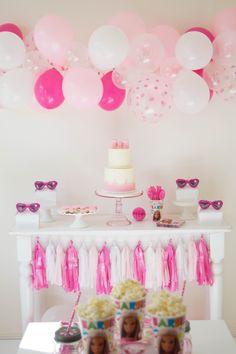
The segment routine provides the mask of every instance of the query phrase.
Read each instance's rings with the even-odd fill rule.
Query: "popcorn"
[[[138,300],[144,298],[146,294],[145,291],[144,287],[138,282],[134,280],[130,279],[124,281],[119,283],[115,286],[113,287],[112,294],[113,297],[119,300],[125,300],[129,301],[134,300]]]
[[[156,292],[152,297],[151,304],[147,306],[147,312],[152,315],[156,315],[162,317],[169,317],[173,316],[175,317],[180,316],[186,313],[186,307],[183,303],[183,298],[178,295],[171,294],[167,292],[163,291],[158,294]]]
[[[108,299],[103,297],[92,297],[87,304],[79,305],[77,309],[77,312],[79,317],[91,320],[100,320],[108,318],[114,316],[116,311],[115,307],[112,302]]]

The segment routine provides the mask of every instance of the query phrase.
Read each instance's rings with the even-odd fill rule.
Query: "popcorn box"
[[[116,307],[116,319],[121,340],[126,341],[136,341],[142,338],[143,334],[144,322],[145,311],[146,301],[145,297],[138,300],[133,300],[129,301],[127,300],[113,299]]]
[[[168,317],[156,315],[150,315],[152,331],[156,340],[157,354],[160,354],[166,351],[165,346],[173,346],[171,353],[175,353],[182,354],[183,352],[183,345],[185,333],[185,321],[186,319],[185,314],[178,316],[170,316]]]
[[[84,349],[84,353],[88,354],[97,352],[95,348],[100,346],[101,354],[106,354],[114,351],[115,345],[114,339],[115,323],[115,317],[114,316],[103,319],[93,320],[79,317],[80,328],[83,340]]]

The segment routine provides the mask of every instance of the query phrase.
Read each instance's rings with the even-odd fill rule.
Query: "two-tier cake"
[[[128,140],[112,140],[112,144],[108,151],[108,166],[104,170],[104,190],[108,192],[117,193],[123,193],[135,191],[134,170],[131,163],[131,153]]]

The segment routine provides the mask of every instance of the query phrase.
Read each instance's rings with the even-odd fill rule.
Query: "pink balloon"
[[[23,40],[23,36],[22,32],[18,26],[14,24],[10,23],[6,23],[1,25],[0,26],[0,32],[11,32],[15,34]]]
[[[151,33],[155,34],[161,41],[165,49],[166,56],[170,56],[171,57],[175,56],[175,46],[177,41],[180,36],[180,35],[175,29],[170,26],[166,25],[157,25],[159,26],[155,26],[151,31]]]
[[[95,71],[91,69],[79,67],[80,66],[74,66],[67,71],[64,78],[63,83],[63,91],[65,98],[68,102],[68,103],[77,108],[86,108],[97,105],[100,101],[103,93],[103,86],[101,80]]]
[[[103,95],[101,101],[99,102],[99,106],[103,109],[107,111],[112,111],[120,107],[124,100],[126,91],[114,85],[112,78],[112,71],[110,71],[102,77],[103,91]]]
[[[62,87],[63,77],[56,69],[52,68],[52,69],[46,71],[40,75],[35,84],[34,90],[37,101],[39,102],[41,106],[48,109],[52,109],[56,108],[62,104],[64,100],[63,92],[62,91]]]
[[[236,7],[230,7],[232,8],[227,8],[220,12],[215,16],[213,24],[214,28],[214,33],[217,35],[222,32],[229,31],[236,31]]]
[[[146,29],[145,24],[142,18],[136,14],[127,12],[125,13],[121,13],[113,17],[109,20],[109,24],[110,24],[119,28],[125,33],[128,38],[130,42],[135,38],[141,34],[145,33]]]
[[[201,27],[193,27],[189,29],[184,32],[189,32],[193,31],[200,32],[204,34],[208,37],[211,42],[213,42],[215,38],[215,37],[208,29]]]
[[[41,18],[36,24],[34,31],[34,39],[36,46],[43,56],[49,60],[52,63],[56,65],[62,65],[66,62],[67,56],[68,51],[72,49],[74,42],[74,37],[73,32],[69,24],[63,17],[53,15],[49,15]]]
[[[171,58],[166,58],[162,63],[160,67],[160,74],[167,77],[172,80],[174,80],[179,71],[182,70],[182,66],[179,63],[175,57],[169,57]]]

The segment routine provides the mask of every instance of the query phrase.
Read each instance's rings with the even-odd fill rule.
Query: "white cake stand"
[[[124,193],[112,193],[102,190],[96,190],[95,193],[97,196],[107,198],[111,198],[115,199],[116,203],[115,204],[115,210],[114,214],[111,219],[107,221],[107,225],[112,226],[121,226],[128,225],[132,223],[126,216],[123,212],[122,209],[123,204],[122,203],[123,199],[127,198],[131,198],[138,197],[142,195],[143,195],[143,191],[136,191]]]
[[[174,204],[175,205],[181,208],[181,219],[185,220],[186,221],[190,221],[195,219],[196,217],[194,215],[193,211],[193,207],[197,207],[197,206],[196,202],[192,201],[175,201]]]
[[[96,213],[98,209],[94,209],[94,207],[89,211],[88,212],[76,211],[67,212],[65,211],[69,208],[67,207],[62,207],[58,209],[58,213],[61,215],[74,216],[74,222],[70,224],[70,227],[73,228],[84,228],[88,227],[88,224],[84,221],[84,217],[87,215],[92,215]],[[74,207],[78,207],[77,205]],[[71,206],[72,207],[73,209],[73,206]]]

